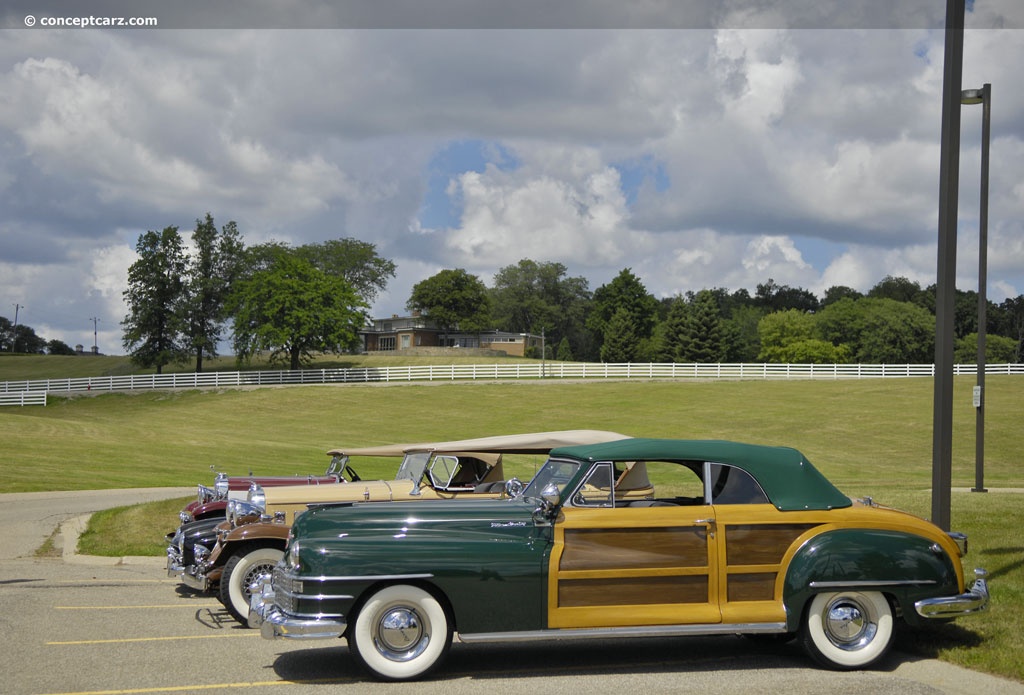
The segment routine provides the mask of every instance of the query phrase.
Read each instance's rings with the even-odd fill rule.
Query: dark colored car
[[[300,484],[323,485],[358,480],[358,477],[342,458],[334,455],[327,469],[322,475],[265,476],[230,476],[225,472],[216,473],[212,488],[199,483],[197,490],[197,499],[185,506],[179,514],[181,524],[208,518],[225,517],[227,504],[230,499],[245,499],[249,489],[254,483],[264,487],[291,486]]]
[[[315,507],[296,519],[284,558],[253,598],[249,621],[267,638],[346,637],[350,654],[379,679],[406,680],[422,676],[442,662],[455,633],[462,642],[733,634],[769,635],[799,639],[815,662],[840,670],[868,667],[889,651],[897,619],[917,625],[985,610],[990,602],[984,570],[976,570],[973,584],[965,576],[961,561],[967,550],[966,536],[947,533],[922,518],[843,495],[798,450],[716,441],[629,439],[605,444],[555,449],[521,496],[509,501],[371,505],[353,504]],[[654,488],[641,499],[620,495],[617,489],[631,479],[628,489],[649,481]]]
[[[404,455],[395,479],[390,481],[369,481],[340,486],[319,487],[299,486],[264,489],[254,485],[247,503],[233,501],[227,520],[215,529],[216,544],[199,551],[201,556],[182,576],[183,583],[200,590],[217,589],[219,599],[239,622],[247,625],[251,585],[262,574],[268,573],[283,555],[290,525],[295,514],[304,512],[309,504],[348,501],[377,502],[496,498],[504,494],[503,456],[513,454],[546,456],[552,448],[573,444],[594,443],[626,438],[620,433],[590,430],[569,430],[496,436],[444,442],[410,444],[332,452],[340,456]]]

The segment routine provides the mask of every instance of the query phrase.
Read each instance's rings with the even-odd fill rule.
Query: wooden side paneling
[[[669,567],[706,567],[708,560],[706,530],[702,527],[671,527],[665,528],[566,529],[565,534],[565,545],[559,567],[560,571],[607,569],[630,570]]]
[[[731,566],[742,565],[766,565],[779,564],[784,554],[796,538],[815,525],[812,524],[755,524],[751,525],[729,525],[725,526],[727,564]]]
[[[558,607],[642,605],[702,603],[708,603],[708,576],[676,576],[671,577],[637,577],[573,580],[564,580],[559,583]]]
[[[776,577],[776,572],[764,573],[730,574],[727,579],[727,598],[728,602],[745,601],[771,601],[774,597],[774,588]]]

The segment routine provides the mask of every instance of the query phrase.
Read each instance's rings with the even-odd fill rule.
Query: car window
[[[609,507],[614,506],[614,472],[610,462],[596,464],[588,474],[582,485],[578,488],[571,501],[574,506],[601,507]]]
[[[548,459],[526,487],[523,493],[523,497],[530,498],[538,498],[548,494],[560,493],[566,485],[578,471],[580,464],[572,461],[556,459]]]
[[[598,463],[592,467],[587,476],[569,499],[569,504],[579,507],[604,507],[629,508],[663,506],[691,506],[704,504],[705,488],[703,477],[704,465],[698,462],[656,461],[622,461]]]
[[[755,480],[744,470],[728,465],[713,463],[709,465],[711,497],[712,504],[720,505],[727,504],[763,504],[769,502],[768,498]]]
[[[472,490],[477,483],[486,475],[489,467],[484,461],[470,456],[436,455],[429,465],[429,472],[431,483],[438,490]]]

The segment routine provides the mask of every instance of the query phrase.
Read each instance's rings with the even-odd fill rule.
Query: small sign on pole
[[[982,406],[982,386],[973,386],[973,407],[978,408]]]

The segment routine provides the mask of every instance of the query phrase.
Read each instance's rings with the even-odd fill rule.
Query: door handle
[[[716,520],[713,518],[706,518],[704,519],[698,519],[693,522],[697,525],[706,524],[708,527],[708,538],[714,538],[715,536]]]

